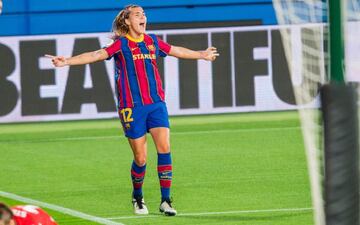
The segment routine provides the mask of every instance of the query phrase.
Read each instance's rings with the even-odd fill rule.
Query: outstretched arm
[[[176,46],[171,46],[171,48],[169,54],[169,55],[174,56],[178,58],[189,59],[202,59],[210,61],[214,61],[219,54],[216,49],[215,47],[210,47],[203,51],[193,51],[193,50],[182,47]]]
[[[104,60],[108,58],[108,53],[103,49],[102,49],[95,51],[91,52],[87,52],[79,55],[67,58],[63,56],[59,56],[45,55],[46,57],[51,58],[52,62],[55,67],[59,67],[75,65],[80,65],[92,63]]]

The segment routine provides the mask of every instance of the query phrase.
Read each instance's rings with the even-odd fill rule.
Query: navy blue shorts
[[[147,133],[152,128],[161,127],[165,127],[170,128],[167,109],[165,102],[158,102],[152,104],[141,106],[137,106],[133,108],[127,108],[119,109],[119,116],[124,130],[125,136],[129,138],[134,139],[141,137]]]

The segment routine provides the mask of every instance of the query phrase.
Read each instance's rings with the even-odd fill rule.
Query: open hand
[[[63,56],[55,56],[46,54],[45,57],[50,58],[52,62],[55,67],[60,67],[67,66],[68,64],[68,63],[65,57]]]
[[[214,47],[210,47],[208,48],[203,52],[204,56],[204,59],[208,61],[214,61],[219,54],[217,51],[218,50]]]

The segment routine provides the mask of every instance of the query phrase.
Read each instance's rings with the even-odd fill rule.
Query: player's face
[[[132,8],[130,9],[131,13],[130,13],[128,21],[129,29],[138,34],[144,34],[146,29],[146,26],[147,18],[146,18],[144,10],[140,7],[135,7],[137,8]]]

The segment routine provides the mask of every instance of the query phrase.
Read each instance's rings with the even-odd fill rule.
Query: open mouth
[[[145,23],[140,23],[140,25],[139,23],[140,27],[145,28]]]

